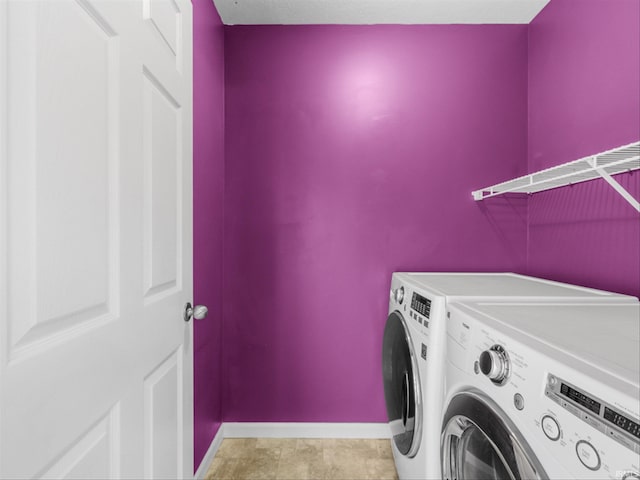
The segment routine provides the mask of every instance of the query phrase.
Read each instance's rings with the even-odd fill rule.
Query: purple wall
[[[636,295],[640,294],[640,223],[632,208],[600,180],[534,195],[528,199],[500,198],[473,203],[470,190],[637,140],[640,135],[640,3],[636,0],[553,0],[530,26],[382,26],[222,27],[211,0],[194,0],[195,301],[210,306],[209,322],[195,323],[195,463],[197,467],[221,421],[385,421],[380,370],[380,346],[392,270],[514,271]],[[616,177],[636,196],[640,198],[640,173]]]
[[[194,84],[194,236],[194,302],[209,306],[209,315],[206,321],[194,322],[194,465],[197,469],[221,422],[221,375],[222,267],[224,167],[224,130],[223,126],[224,84],[224,37],[223,28],[212,0],[193,0]]]
[[[390,276],[394,270],[523,271],[526,263],[526,203],[504,198],[481,204],[472,201],[471,190],[526,172],[527,26],[362,26],[244,27],[225,27],[225,97],[226,101],[224,371],[224,421],[326,421],[365,422],[386,421],[381,379],[381,341],[387,313]]]
[[[640,135],[640,2],[636,0],[553,0],[529,26],[529,115],[528,160],[531,172],[639,140]],[[635,295],[640,295],[640,218],[633,208],[602,180],[533,195],[529,202],[529,274]],[[636,198],[640,198],[640,171],[632,174],[623,174],[616,177]]]

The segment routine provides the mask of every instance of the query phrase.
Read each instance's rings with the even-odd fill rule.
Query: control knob
[[[402,286],[394,290],[394,298],[397,303],[402,304],[404,297],[404,286],[403,288]]]
[[[502,385],[507,382],[510,372],[510,361],[506,350],[500,345],[496,344],[489,349],[482,352],[479,358],[479,366],[482,373],[490,379],[494,383],[498,385]]]
[[[640,480],[640,473],[631,472],[627,472],[622,478],[622,480]]]

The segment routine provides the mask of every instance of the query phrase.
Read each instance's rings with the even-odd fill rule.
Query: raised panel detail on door
[[[180,38],[165,41],[159,32],[172,28],[161,24],[162,8],[152,13],[157,24],[143,18],[144,0],[0,0],[0,478],[133,478],[191,478],[193,474],[193,400],[192,365],[193,325],[182,320],[184,302],[193,300],[192,253],[192,7],[190,0],[174,0],[181,13],[174,15],[173,35]],[[176,72],[176,58],[166,41],[173,41],[184,65],[183,73]]]
[[[176,69],[181,70],[180,62],[182,54],[181,37],[181,16],[179,8],[174,0],[143,0],[143,11],[144,19],[149,21],[156,32],[160,37],[171,54],[176,57]]]
[[[88,1],[39,3],[29,2],[14,6],[9,21],[10,38],[21,38],[10,52],[8,76],[9,98],[9,136],[28,140],[10,143],[8,151],[10,178],[8,199],[9,244],[12,254],[8,260],[10,352],[12,359],[34,352],[115,318],[118,314],[118,274],[119,262],[118,241],[117,126],[118,92],[117,78],[119,42],[116,33]],[[84,67],[79,69],[65,58],[72,58]]]
[[[43,478],[70,479],[91,479],[102,480],[119,478],[120,474],[120,408],[118,403],[112,408],[108,414],[99,421],[64,453],[57,461],[40,476]]]
[[[152,73],[145,69],[144,74],[143,136],[145,189],[144,216],[144,282],[145,302],[148,303],[172,293],[181,288],[182,249],[180,232],[182,227],[181,215],[182,151],[182,129],[181,108],[176,100]]]
[[[181,346],[146,377],[144,384],[145,426],[145,478],[154,479],[165,474],[169,476],[164,478],[179,478],[183,469],[182,438],[183,434],[182,415],[182,360],[183,354]]]

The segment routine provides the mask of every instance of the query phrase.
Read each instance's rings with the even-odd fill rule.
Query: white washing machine
[[[441,457],[443,478],[449,480],[508,479],[547,479],[640,480],[640,306],[636,304],[504,304],[484,303],[451,303],[447,330],[447,371],[445,407],[441,427]]]
[[[383,345],[383,375],[386,406],[392,434],[392,448],[399,479],[440,479],[440,431],[443,397],[444,360],[446,340],[445,328],[448,302],[465,299],[515,300],[527,298],[531,301],[568,300],[587,302],[629,302],[638,300],[631,297],[508,273],[479,274],[473,273],[393,273],[391,285],[391,295]]]

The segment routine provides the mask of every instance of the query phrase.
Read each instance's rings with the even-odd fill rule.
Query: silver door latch
[[[194,308],[191,303],[187,302],[185,305],[183,317],[185,322],[189,322],[193,317],[197,320],[203,319],[207,316],[208,312],[208,307],[201,305],[196,305]]]

